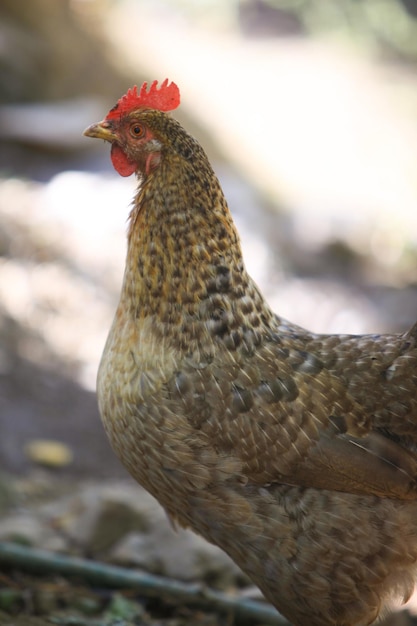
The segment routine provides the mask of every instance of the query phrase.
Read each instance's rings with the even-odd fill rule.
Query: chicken
[[[158,89],[157,82],[127,91],[102,122],[89,126],[84,135],[110,141],[113,166],[122,177],[136,173],[140,183],[129,218],[127,259],[119,305],[107,340],[98,373],[98,400],[103,422],[113,448],[134,478],[159,501],[173,521],[190,528],[223,549],[260,588],[268,600],[296,626],[363,626],[371,623],[395,601],[405,601],[413,590],[417,566],[417,325],[404,334],[354,336],[313,334],[274,315],[245,268],[238,235],[218,181],[200,144],[168,113],[179,105],[179,89],[166,79]]]

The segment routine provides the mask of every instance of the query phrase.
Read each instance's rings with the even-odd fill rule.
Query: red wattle
[[[111,150],[111,157],[112,163],[116,171],[123,177],[127,177],[134,173],[136,169],[136,163],[129,160],[121,148],[117,143],[112,143]]]

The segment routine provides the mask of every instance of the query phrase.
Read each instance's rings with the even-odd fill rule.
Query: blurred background
[[[229,0],[30,0],[1,0],[0,7],[0,467],[0,510],[27,512],[32,503],[47,496],[59,498],[69,485],[129,479],[109,448],[99,420],[95,396],[95,378],[99,359],[117,302],[124,264],[126,219],[135,187],[134,178],[122,179],[111,168],[108,146],[82,137],[82,130],[103,117],[130,85],[168,77],[181,87],[182,106],[174,115],[202,142],[219,177],[241,234],[246,264],[278,313],[317,332],[348,333],[403,331],[417,319],[417,71],[417,9],[414,0]]]

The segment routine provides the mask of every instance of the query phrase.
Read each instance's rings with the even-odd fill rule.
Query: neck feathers
[[[128,241],[128,256],[122,297],[126,300],[134,316],[142,319],[152,316],[165,338],[171,334],[187,349],[200,343],[203,337],[223,337],[233,348],[241,343],[241,329],[245,327],[245,319],[253,327],[259,327],[265,306],[261,296],[245,270],[238,236],[218,181],[203,152],[204,159],[186,161],[178,155],[170,155],[145,181],[138,193],[131,213]]]

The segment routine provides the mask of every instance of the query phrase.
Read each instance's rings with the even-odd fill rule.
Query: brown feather
[[[105,125],[106,138],[117,142],[130,162],[134,160],[141,183],[130,217],[126,267],[120,301],[100,365],[98,384],[99,407],[112,445],[133,476],[158,499],[170,516],[223,548],[259,586],[269,600],[297,626],[353,626],[371,623],[393,598],[406,599],[413,589],[417,556],[417,326],[402,335],[337,336],[315,335],[274,315],[244,267],[238,236],[218,181],[200,145],[173,119],[160,111],[139,110]],[[132,123],[144,125],[147,140],[137,141],[128,134]],[[144,168],[153,149],[159,156],[152,172]],[[101,136],[95,124],[90,136]]]

